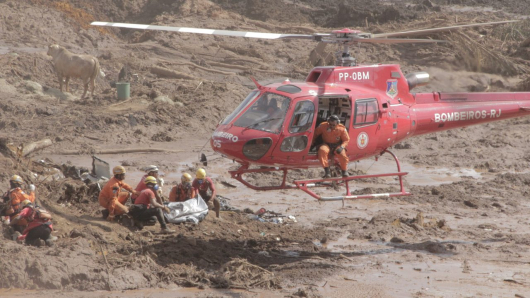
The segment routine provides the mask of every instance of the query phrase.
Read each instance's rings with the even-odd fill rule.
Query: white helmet
[[[157,166],[155,165],[149,165],[151,166],[147,166],[145,169],[146,174],[147,173],[155,171],[158,171],[159,170]]]

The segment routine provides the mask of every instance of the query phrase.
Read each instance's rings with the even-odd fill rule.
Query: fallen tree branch
[[[123,101],[109,105],[108,107],[113,107],[119,105],[120,105],[129,101],[131,101],[132,97],[129,97],[129,98]]]
[[[9,149],[16,157],[19,157],[26,156],[35,151],[51,146],[54,143],[49,139],[44,139],[39,141],[33,142],[27,144],[23,144],[19,146],[15,146],[14,144],[10,143],[5,145],[5,147]]]
[[[105,262],[107,270],[107,284],[110,292],[112,289],[110,281],[110,266],[102,247],[101,243],[98,243],[99,245],[100,250]]]
[[[124,149],[102,150],[96,150],[95,152],[91,152],[91,154],[116,154],[137,153],[144,153],[163,152],[167,152],[174,153],[183,152],[186,150],[176,150],[157,148],[132,148],[130,149]],[[86,153],[86,152],[74,150],[67,150],[69,151],[65,151],[57,153],[55,154],[62,155],[81,155]]]
[[[164,77],[167,77],[181,79],[194,80],[198,80],[199,78],[180,72],[168,69],[163,67],[153,66],[150,70],[151,73]]]
[[[179,63],[171,63],[174,65],[184,65],[202,70],[209,72],[217,73],[225,75],[233,75],[237,74],[233,72],[228,72],[214,69],[201,66],[195,63],[191,62],[183,62]],[[208,62],[209,64],[211,63],[209,62]]]

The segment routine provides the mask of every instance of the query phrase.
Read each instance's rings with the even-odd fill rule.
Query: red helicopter
[[[356,60],[349,54],[349,46],[358,43],[427,43],[444,42],[443,40],[395,38],[446,31],[459,28],[510,23],[514,20],[389,33],[374,34],[348,29],[336,30],[329,34],[280,34],[118,23],[95,22],[91,25],[138,29],[157,30],[267,39],[307,39],[320,42],[341,44],[344,50],[338,53],[335,66],[315,67],[301,84],[288,81],[262,86],[252,78],[257,88],[250,93],[233,112],[221,121],[209,141],[214,151],[241,164],[237,170],[229,171],[233,178],[254,190],[300,189],[321,201],[329,201],[402,196],[411,194],[404,189],[402,178],[408,173],[401,171],[399,160],[388,148],[412,136],[516,117],[530,115],[530,93],[519,92],[475,93],[410,93],[413,88],[427,84],[429,80],[429,74],[422,72],[403,74],[398,64],[357,65]],[[286,182],[288,170],[304,168],[321,167],[313,140],[315,129],[331,115],[336,115],[347,129],[350,141],[345,149],[350,162],[387,153],[393,157],[397,166],[397,172],[369,175],[303,180],[296,180],[291,184]],[[354,195],[350,193],[349,182],[357,179],[394,176],[399,179],[400,191],[393,193]],[[252,185],[243,178],[243,174],[273,172],[283,171],[283,178],[280,185],[263,187]],[[321,196],[312,191],[312,187],[328,187],[332,185],[345,185],[346,195],[326,197]],[[336,157],[329,155],[332,163]]]

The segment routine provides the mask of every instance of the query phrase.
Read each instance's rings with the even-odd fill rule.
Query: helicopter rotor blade
[[[91,22],[91,25],[98,26],[105,26],[122,28],[166,31],[179,32],[203,34],[239,37],[255,38],[268,39],[310,39],[315,40],[322,37],[328,36],[330,34],[316,34],[312,35],[300,34],[285,34],[275,33],[253,32],[222,30],[213,29],[193,28],[182,27],[162,26],[155,25],[135,24],[124,23],[102,22]]]
[[[389,33],[371,34],[371,38],[380,38],[400,36],[409,36],[427,34],[453,30],[468,27],[472,27],[492,25],[519,22],[519,20],[509,20],[507,21],[502,21],[483,23],[478,23],[462,25],[458,25],[446,27],[435,28],[423,29],[408,31]]]

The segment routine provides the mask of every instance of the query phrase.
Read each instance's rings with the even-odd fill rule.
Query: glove
[[[340,153],[345,149],[342,147],[338,147],[335,152],[338,154],[342,154]]]
[[[35,191],[36,188],[35,185],[31,184],[29,186],[30,193],[31,192]]]

